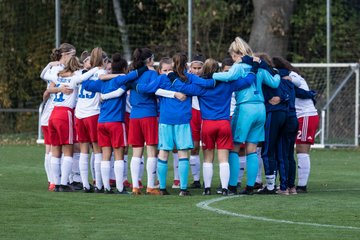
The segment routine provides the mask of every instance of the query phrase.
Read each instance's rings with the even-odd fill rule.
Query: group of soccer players
[[[220,67],[217,61],[198,55],[189,64],[187,54],[177,53],[171,58],[162,58],[156,70],[154,66],[154,54],[149,48],[136,48],[130,67],[118,52],[113,54],[111,60],[101,48],[95,48],[89,53],[85,51],[77,59],[75,46],[65,43],[51,53],[52,61],[43,70],[40,77],[48,83],[44,94],[45,106],[40,118],[46,147],[44,163],[50,191],[71,192],[75,190],[81,190],[87,193],[128,194],[127,188],[131,188],[134,195],[142,194],[142,176],[145,165],[147,173],[146,195],[167,195],[167,177],[169,152],[173,153],[174,179],[172,187],[180,189],[179,196],[191,195],[187,188],[204,188],[203,195],[211,195],[215,149],[219,163],[220,185],[217,192],[225,196],[237,194],[245,169],[247,173],[247,184],[240,194],[280,194],[285,195],[307,192],[307,184],[310,171],[310,147],[313,143],[319,119],[314,104],[315,93],[311,91],[298,70],[282,57],[270,57],[264,53],[254,53],[245,41],[238,37],[229,46],[230,58],[224,59]],[[130,167],[132,185],[128,180],[128,145],[132,148]],[[200,181],[201,163],[199,155],[201,146],[203,153],[203,186]],[[296,166],[294,155],[295,140],[298,163],[298,182],[295,186]],[[190,167],[194,182],[188,185],[188,176]],[[262,173],[264,167],[266,184],[262,185]],[[89,180],[89,159],[92,179],[93,186]],[[279,175],[279,187],[274,183]],[[146,161],[143,153],[146,146]]]

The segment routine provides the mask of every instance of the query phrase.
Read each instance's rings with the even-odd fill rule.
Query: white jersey
[[[192,108],[197,109],[195,110],[200,110],[200,108],[198,98],[197,96],[193,96],[192,99]]]
[[[230,116],[233,116],[236,106],[236,102],[235,93],[233,92],[231,97],[230,108]]]
[[[296,112],[298,119],[299,117],[310,116],[314,116],[318,115],[317,111],[312,100],[310,99],[304,99],[296,98],[295,101]],[[309,91],[309,88],[304,78],[303,78],[298,74],[295,72],[291,72],[289,76],[291,77],[294,84],[298,87],[307,91]]]
[[[75,116],[79,119],[86,118],[91,116],[98,115],[100,112],[100,93],[87,91],[81,87],[83,86],[81,84],[79,87],[78,95],[78,99],[75,111]],[[98,69],[98,71],[88,80],[92,80],[96,81],[99,80],[99,75],[106,74],[106,70],[102,69]]]
[[[41,126],[48,126],[48,122],[51,114],[54,107],[53,102],[55,96],[54,94],[50,94],[50,96],[43,107],[43,111],[42,111],[40,120]],[[58,72],[64,69],[64,65],[61,64],[61,65],[50,67],[48,64],[47,68],[46,66],[40,76],[43,80],[47,82],[47,89],[49,88],[51,81],[44,79],[45,73],[52,75],[57,76]]]

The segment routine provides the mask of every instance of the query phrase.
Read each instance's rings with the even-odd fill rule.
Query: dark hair
[[[206,61],[206,57],[204,55],[200,54],[195,54],[197,55],[194,55],[191,61],[193,62],[194,61],[199,61],[203,63]]]
[[[60,48],[55,48],[53,49],[51,54],[50,57],[53,61],[59,61],[64,53],[68,53],[76,50],[74,46],[68,43],[63,43],[58,47]]]
[[[296,72],[297,74],[301,75],[300,71],[290,63],[290,62],[279,56],[276,56],[275,58],[274,56],[272,60],[275,68],[284,68],[290,71]]]
[[[232,58],[225,58],[225,60],[224,58],[222,62],[221,65],[222,63],[221,69],[224,69],[225,66],[232,66],[234,64],[234,60],[233,62]]]
[[[173,56],[174,68],[174,72],[178,74],[180,78],[183,82],[187,82],[188,79],[187,78],[185,74],[188,59],[186,54],[184,53],[177,53]]]
[[[274,67],[274,65],[272,61],[270,56],[267,53],[263,52],[259,52],[254,54],[257,58],[258,57],[267,63],[270,67]]]
[[[111,66],[112,68],[112,73],[117,74],[122,73],[126,73],[127,71],[128,65],[127,61],[123,58],[122,57],[119,53],[115,53],[114,55],[113,53]]]
[[[211,58],[210,58],[206,60],[203,66],[203,70],[202,75],[203,76],[206,78],[210,75],[214,73],[219,71],[219,63],[215,60]]]
[[[131,65],[133,69],[139,68],[145,66],[146,64],[146,60],[153,56],[153,52],[150,49],[146,48],[138,48],[134,50],[133,55],[133,60],[132,65]]]

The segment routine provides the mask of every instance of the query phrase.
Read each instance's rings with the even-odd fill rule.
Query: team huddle
[[[287,195],[307,192],[307,185],[310,172],[310,147],[314,142],[319,120],[314,104],[315,92],[311,91],[297,68],[281,57],[271,57],[264,53],[254,53],[245,41],[238,37],[231,44],[228,51],[231,58],[224,59],[220,65],[216,60],[196,55],[189,64],[187,54],[177,53],[171,58],[161,58],[158,68],[154,69],[154,54],[149,48],[136,48],[130,65],[117,53],[113,54],[111,60],[99,46],[90,52],[84,51],[78,59],[74,45],[63,43],[51,53],[52,61],[43,70],[40,76],[48,84],[44,96],[45,104],[40,118],[46,149],[44,163],[50,191],[61,192],[83,191],[87,193],[129,194],[127,189],[131,188],[134,195],[142,194],[142,177],[145,167],[147,174],[146,195],[169,195],[167,188],[168,159],[171,151],[174,162],[174,175],[172,188],[179,188],[179,196],[190,196],[189,188],[204,188],[203,195],[211,195],[215,153],[219,162],[220,185],[216,192],[225,196],[238,194],[276,194]],[[128,154],[130,145],[132,149],[130,164],[131,184],[128,180]],[[200,147],[203,151],[202,172],[203,177],[201,185]],[[245,187],[240,188],[245,169],[247,174]],[[190,169],[193,177],[193,183],[187,183]],[[89,182],[89,168],[93,180]],[[264,170],[266,182],[262,184]],[[295,147],[298,161],[295,161]],[[277,175],[279,180],[276,187]]]

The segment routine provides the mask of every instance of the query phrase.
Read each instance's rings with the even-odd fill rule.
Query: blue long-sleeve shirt
[[[255,74],[250,73],[245,78],[241,78],[235,81],[229,82],[217,82],[216,87],[211,89],[207,88],[200,87],[195,84],[187,84],[181,81],[177,80],[173,83],[173,87],[178,91],[184,93],[188,95],[198,96],[199,98],[200,109],[202,117],[202,119],[209,120],[229,120],[230,104],[232,94],[234,91],[238,91],[250,87],[256,78]],[[207,81],[211,81],[214,79],[210,79]]]
[[[179,124],[185,124],[189,123],[191,119],[192,103],[192,99],[188,97],[185,101],[181,101],[175,98],[159,97],[160,110],[160,114],[159,123],[174,125]],[[155,93],[157,89],[161,88],[162,89],[176,91],[175,87],[172,84],[167,76],[168,75],[163,74],[158,76],[155,80],[148,84],[137,84],[136,90],[140,93]],[[200,85],[204,87],[211,87],[215,86],[214,81],[208,81],[200,78],[192,74],[186,74],[188,78],[188,84],[192,83]]]
[[[114,98],[103,101],[100,106],[100,113],[98,121],[99,123],[112,122],[124,122],[124,116],[126,101],[126,94],[118,98]],[[116,90],[121,87],[125,90],[126,88],[124,84],[137,78],[138,76],[137,71],[133,71],[128,74],[123,76],[119,76],[110,80],[106,81],[99,81],[101,80],[94,81],[88,80],[83,82],[82,85],[85,90],[95,92],[108,93]]]
[[[266,85],[273,88],[277,88],[280,83],[280,76],[278,75],[273,76],[266,70],[259,68],[256,77],[256,81],[249,87],[235,93],[237,105],[244,103],[264,103],[264,99],[262,91],[262,84]],[[244,78],[251,70],[252,66],[244,63],[235,63],[229,70],[228,72],[214,73],[213,78],[220,81],[231,81],[239,79],[240,77]]]

